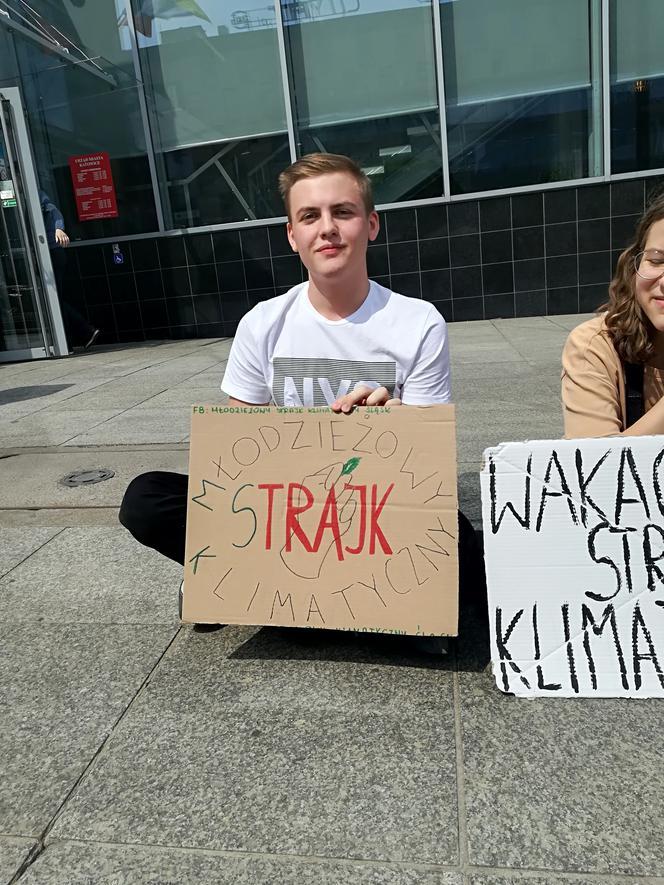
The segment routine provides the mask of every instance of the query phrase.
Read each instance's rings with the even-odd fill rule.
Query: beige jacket
[[[606,330],[604,314],[578,325],[569,335],[562,356],[562,397],[565,433],[565,438],[603,437],[620,434],[625,428],[626,402],[624,375],[621,361]],[[644,370],[644,405],[646,412],[664,395],[664,370],[645,365]]]

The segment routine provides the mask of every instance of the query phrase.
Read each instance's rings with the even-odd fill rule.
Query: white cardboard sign
[[[486,450],[481,480],[492,660],[497,686],[503,691],[522,696],[652,697],[664,695],[664,437],[650,437],[508,443]]]

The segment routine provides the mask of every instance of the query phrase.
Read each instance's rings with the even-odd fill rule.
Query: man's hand
[[[59,228],[55,228],[55,238],[56,242],[59,246],[66,247],[70,241],[68,236],[65,231]]]
[[[337,399],[331,406],[332,412],[350,414],[355,406],[392,406],[401,405],[401,400],[397,398],[391,398],[388,390],[384,387],[380,387],[373,389],[366,386],[360,386],[344,396]]]

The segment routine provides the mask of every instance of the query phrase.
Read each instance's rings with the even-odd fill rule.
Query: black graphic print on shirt
[[[396,384],[396,362],[392,360],[376,361],[372,362],[357,360],[276,357],[273,361],[274,376],[273,383],[273,397],[277,405],[286,406],[303,406],[307,407],[331,405],[337,398],[353,390],[358,384],[365,383],[371,387],[385,386],[393,398]]]

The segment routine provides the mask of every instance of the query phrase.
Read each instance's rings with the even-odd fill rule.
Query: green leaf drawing
[[[351,474],[357,467],[360,463],[361,459],[357,457],[352,457],[344,464],[341,475]]]

